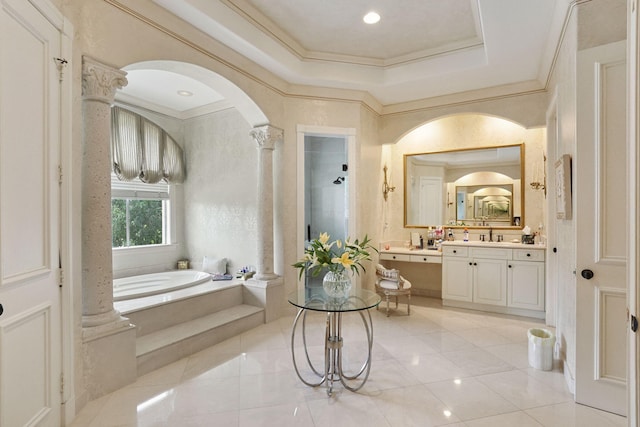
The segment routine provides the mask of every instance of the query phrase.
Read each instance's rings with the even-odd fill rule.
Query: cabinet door
[[[508,306],[510,307],[537,310],[544,310],[544,263],[538,262],[510,261],[508,271]]]
[[[447,299],[472,302],[472,268],[469,266],[470,260],[466,258],[454,258],[452,259],[448,258],[443,259],[442,268],[442,280],[443,284],[442,291],[442,298]]]
[[[473,265],[473,302],[493,305],[506,306],[507,302],[507,260],[481,259],[474,259],[472,263]]]

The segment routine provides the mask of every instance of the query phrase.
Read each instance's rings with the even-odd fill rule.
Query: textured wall
[[[184,125],[186,162],[188,166],[188,174],[184,186],[184,207],[186,252],[194,267],[198,268],[204,256],[229,258],[228,272],[232,273],[244,265],[256,265],[257,171],[257,145],[249,134],[251,127],[234,108],[223,111],[187,120]]]

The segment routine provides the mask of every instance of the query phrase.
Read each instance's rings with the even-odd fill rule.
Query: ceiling
[[[387,105],[507,85],[514,92],[545,88],[570,4],[569,0],[257,0],[152,0],[207,34],[292,84],[367,91],[383,105]],[[183,115],[208,103],[215,104],[221,101],[221,96],[213,90],[201,87],[192,79],[169,72],[136,69],[129,72],[129,84],[121,93],[130,100],[141,99],[174,110]],[[372,9],[381,15],[380,23],[366,25],[361,18]],[[194,96],[181,98],[179,103],[174,102],[178,88],[192,92]],[[150,91],[150,83],[158,80],[166,82]]]

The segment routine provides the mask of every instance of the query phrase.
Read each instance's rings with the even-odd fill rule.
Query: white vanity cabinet
[[[544,311],[544,302],[545,294],[544,290],[545,280],[544,250],[513,250],[513,260],[508,262],[508,287],[507,291],[508,297],[508,306],[513,307],[527,309]]]
[[[506,244],[471,242],[451,242],[443,245],[442,274],[442,292],[443,304],[468,308],[538,317],[544,317],[544,248],[539,246],[527,248],[528,245],[514,244],[513,248]]]
[[[445,247],[443,250],[442,273],[442,296],[443,300],[453,300],[471,302],[473,301],[473,270],[471,267],[471,262],[468,256],[468,248],[458,247]]]

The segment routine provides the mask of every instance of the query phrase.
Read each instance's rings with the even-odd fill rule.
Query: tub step
[[[136,352],[138,372],[139,376],[199,351],[264,323],[264,309],[259,307],[244,304],[240,304],[208,315],[172,326],[165,329],[137,337],[136,343]]]

